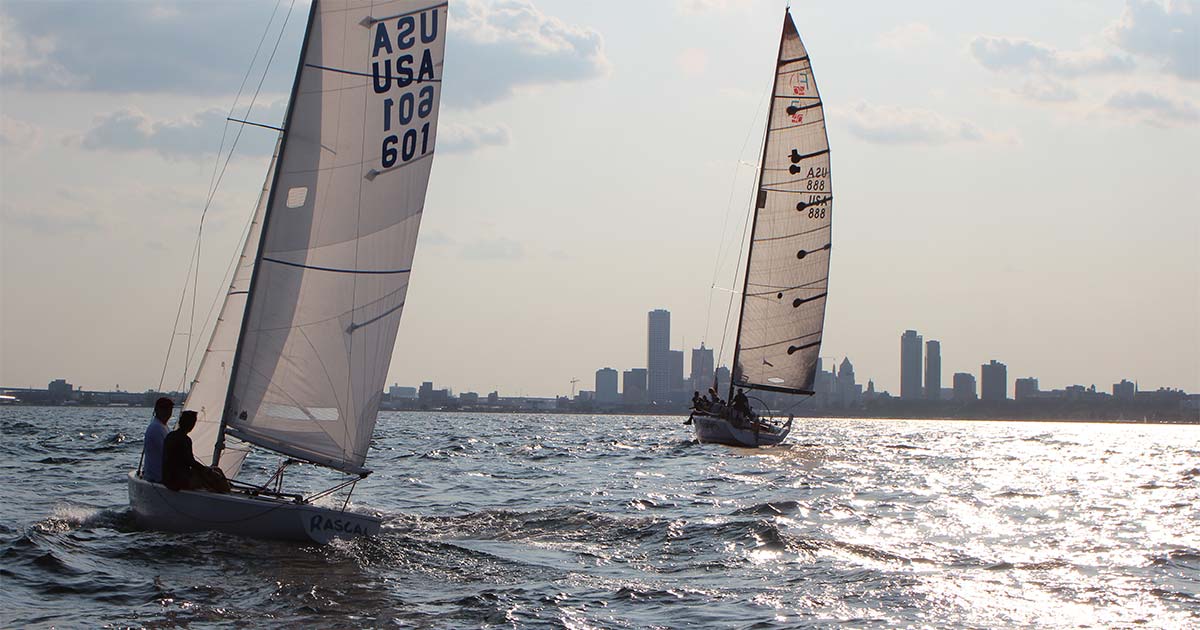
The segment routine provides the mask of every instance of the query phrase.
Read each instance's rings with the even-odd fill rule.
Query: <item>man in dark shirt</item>
[[[207,489],[219,492],[228,492],[229,484],[219,469],[207,467],[194,459],[192,447],[192,441],[187,434],[196,426],[197,412],[189,410],[181,413],[175,430],[166,436],[163,446],[163,459],[162,468],[164,485],[173,490]]]

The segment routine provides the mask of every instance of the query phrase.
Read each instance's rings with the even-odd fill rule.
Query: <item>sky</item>
[[[826,107],[835,191],[832,268],[822,357],[852,359],[859,379],[898,392],[900,334],[909,327],[942,344],[943,383],[992,359],[1007,363],[1009,378],[1037,376],[1043,389],[1137,380],[1141,388],[1200,388],[1200,2],[1141,0],[843,2],[797,0],[790,9],[808,49]],[[439,140],[410,288],[388,382],[411,386],[427,380],[462,391],[548,396],[569,392],[572,377],[590,390],[596,369],[646,366],[646,312],[659,307],[672,311],[672,347],[721,346],[742,225],[747,215],[784,3],[776,0],[452,0]],[[273,136],[264,129],[225,124],[229,115],[276,126],[282,122],[307,8],[303,1],[47,2],[0,0],[0,385],[42,387],[57,377],[87,389],[175,387],[185,380],[184,356],[207,338],[203,326],[265,175]],[[201,214],[221,166],[225,167],[205,218],[194,323],[173,327]]]

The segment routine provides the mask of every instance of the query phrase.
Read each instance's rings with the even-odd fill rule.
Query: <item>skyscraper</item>
[[[684,352],[681,350],[668,350],[668,384],[667,391],[669,400],[674,395],[683,391],[685,386],[684,379]]]
[[[981,365],[980,394],[981,401],[1001,401],[1007,399],[1007,374],[1006,365],[993,359],[987,364]]]
[[[1039,392],[1038,378],[1028,377],[1030,378],[1019,378],[1014,381],[1014,397],[1016,401],[1021,401],[1036,397]]]
[[[692,350],[690,377],[692,390],[703,392],[713,385],[715,377],[714,368],[714,357],[712,349],[707,347],[702,343],[700,347]]]
[[[622,402],[627,405],[643,405],[648,402],[647,381],[647,369],[643,368],[634,368],[624,372],[622,376]]]
[[[619,401],[618,392],[618,372],[614,369],[605,367],[596,371],[595,376],[595,400],[599,403],[615,403]]]
[[[941,396],[941,371],[940,342],[936,340],[930,340],[926,342],[925,375],[925,397],[930,400],[939,400]]]
[[[960,402],[974,401],[977,397],[976,390],[976,380],[974,376],[968,373],[960,373],[953,374],[953,397],[955,401]]]
[[[648,312],[648,352],[647,356],[648,376],[648,389],[650,401],[659,402],[665,402],[672,388],[670,384],[670,352],[669,348],[670,330],[670,312],[662,309],[658,309]]]
[[[919,399],[923,397],[922,384],[922,337],[914,330],[906,330],[901,337],[901,399]]]

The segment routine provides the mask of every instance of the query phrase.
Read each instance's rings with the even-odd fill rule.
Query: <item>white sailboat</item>
[[[733,400],[735,388],[799,395],[812,395],[823,331],[831,245],[832,190],[830,182],[830,156],[822,104],[809,57],[789,12],[785,16],[776,62],[747,255],[728,400]],[[691,419],[699,441],[745,446],[773,445],[785,439],[792,426],[790,417],[784,424],[749,409],[735,410],[732,405],[713,405],[696,410]]]
[[[252,445],[287,457],[270,481],[259,486],[235,482],[235,492],[173,491],[140,478],[135,470],[128,475],[130,505],[137,521],[145,527],[173,531],[217,530],[246,536],[325,543],[332,538],[377,534],[381,516],[347,509],[349,495],[340,509],[315,503],[369,475],[364,466],[405,300],[436,140],[448,5],[434,0],[313,0],[285,121],[241,256],[185,406],[200,416],[191,436],[196,460],[219,466],[230,480],[236,478]],[[309,497],[283,491],[283,472],[293,463],[311,463],[348,474],[342,482]]]

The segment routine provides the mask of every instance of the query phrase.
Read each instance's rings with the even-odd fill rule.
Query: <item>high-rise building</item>
[[[981,365],[980,394],[981,401],[1000,401],[1007,400],[1007,374],[1006,365],[993,359],[987,364]]]
[[[684,382],[684,352],[681,350],[668,350],[668,399],[684,390],[686,386]],[[690,392],[686,392],[689,394],[688,398],[690,399]]]
[[[973,401],[977,399],[976,388],[976,380],[974,376],[968,373],[960,373],[954,373],[952,378],[953,388],[953,401],[964,402]]]
[[[670,330],[670,312],[662,309],[658,309],[648,312],[648,351],[647,358],[648,380],[648,389],[650,401],[659,402],[665,402],[673,389],[670,383],[670,352],[669,348]]]
[[[919,399],[923,397],[922,384],[922,337],[914,330],[906,330],[901,337],[901,372],[900,376],[901,390],[901,399]]]
[[[648,401],[648,391],[647,387],[648,379],[648,370],[644,368],[635,368],[624,371],[622,377],[622,402],[627,405],[645,405]]]
[[[941,367],[940,342],[936,340],[928,340],[925,346],[926,351],[925,364],[925,397],[930,400],[939,400],[941,396]]]
[[[715,374],[714,369],[714,358],[712,349],[705,347],[703,341],[700,347],[692,350],[690,376],[691,388],[695,391],[705,392],[708,388],[713,386]]]
[[[1040,390],[1039,389],[1038,378],[1019,378],[1014,381],[1014,398],[1018,401],[1026,400],[1036,397]]]
[[[595,399],[597,403],[607,404],[613,404],[619,402],[618,389],[618,374],[617,370],[605,367],[596,371],[595,376]]]
[[[726,366],[720,366],[716,371],[716,390],[719,396],[723,397],[727,396],[728,390],[731,380],[731,374],[729,368]]]
[[[1132,400],[1136,397],[1137,389],[1136,384],[1125,379],[1120,382],[1112,385],[1112,394],[1115,399],[1122,400]]]
[[[856,405],[861,397],[862,390],[862,386],[857,384],[853,366],[848,358],[844,358],[838,370],[835,378],[836,386],[836,394],[839,403],[843,406],[851,406]]]

